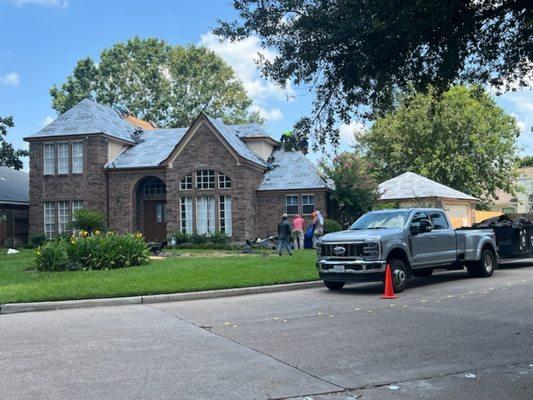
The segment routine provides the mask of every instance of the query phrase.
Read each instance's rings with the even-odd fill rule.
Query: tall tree
[[[366,0],[234,0],[233,5],[240,18],[232,22],[221,22],[215,33],[231,40],[240,40],[254,35],[260,38],[263,46],[277,50],[278,56],[273,60],[262,60],[263,74],[283,85],[289,80],[301,85],[308,85],[317,91],[312,115],[302,118],[295,126],[296,131],[312,132],[321,144],[329,137],[335,143],[338,139],[338,130],[333,129],[339,120],[347,124],[357,111],[364,117],[375,118],[391,107],[397,90],[403,91],[411,82],[419,92],[430,84],[438,91],[445,91],[449,84],[459,80],[471,83],[489,83],[495,87],[505,89],[517,84],[525,85],[532,76],[533,47],[531,42],[533,11],[529,0],[472,0],[434,1],[414,0],[408,1]]]
[[[183,47],[179,46],[172,47],[162,40],[152,39],[141,39],[136,37],[123,43],[117,43],[110,48],[103,50],[98,63],[89,58],[80,60],[65,83],[58,87],[54,85],[50,91],[53,101],[53,108],[61,113],[67,110],[84,98],[90,98],[107,105],[125,107],[138,117],[146,120],[150,120],[162,127],[175,127],[188,126],[201,110],[216,118],[221,118],[228,123],[263,122],[258,113],[250,110],[252,102],[232,68],[213,52],[205,48],[192,46]]]
[[[515,165],[518,148],[517,141],[520,132],[515,119],[498,106],[490,95],[479,87],[454,86],[438,97],[432,88],[426,93],[413,93],[404,97],[396,110],[377,120],[366,133],[358,138],[373,166],[373,170],[378,179],[383,180],[388,179],[408,171],[417,173],[488,202],[494,197],[497,188],[513,194],[516,175]]]
[[[0,117],[0,166],[4,166],[11,167],[17,170],[23,169],[23,163],[21,158],[29,155],[28,151],[24,150],[15,150],[12,144],[8,143],[6,140],[8,129],[14,127],[13,116],[8,116],[6,117]]]
[[[371,210],[378,196],[376,180],[368,173],[370,166],[368,162],[357,153],[344,152],[337,155],[329,162],[322,162],[320,166],[324,174],[335,183],[335,188],[330,196],[335,205],[336,217],[342,224],[351,223],[361,215]]]

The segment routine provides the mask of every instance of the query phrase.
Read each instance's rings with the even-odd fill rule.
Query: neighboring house
[[[519,174],[517,181],[519,188],[519,190],[515,196],[502,191],[497,191],[497,199],[493,201],[492,209],[506,214],[525,213],[533,213],[533,167],[526,167],[518,170]]]
[[[424,206],[444,208],[451,220],[454,227],[471,226],[475,221],[475,205],[478,199],[422,176],[411,172],[406,172],[379,185],[380,199],[381,202],[392,203],[399,207],[426,207]]]
[[[279,143],[268,135],[258,124],[228,125],[202,114],[188,128],[154,129],[153,124],[124,116],[112,108],[84,99],[34,135],[24,138],[30,143],[30,232],[36,233],[44,232],[49,238],[66,231],[74,210],[81,208],[100,210],[106,215],[108,228],[120,232],[142,231],[149,240],[161,241],[176,231],[205,234],[222,231],[238,242],[274,234],[282,213],[309,215],[315,208],[327,212],[328,185],[311,162],[301,153],[288,153],[279,149]]]
[[[22,171],[18,171],[8,167],[0,166],[0,247],[17,247],[28,240],[28,220],[29,198],[29,175]]]

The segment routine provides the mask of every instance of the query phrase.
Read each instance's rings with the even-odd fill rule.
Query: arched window
[[[231,180],[228,176],[223,174],[219,174],[218,177],[218,188],[221,189],[226,189],[231,188]]]
[[[158,178],[153,178],[144,184],[143,190],[143,194],[146,195],[162,195],[166,194],[166,187],[164,183]]]

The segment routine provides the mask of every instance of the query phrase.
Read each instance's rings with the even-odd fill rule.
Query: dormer
[[[249,124],[235,125],[231,126],[237,132],[239,137],[247,146],[251,150],[264,161],[268,160],[274,150],[279,147],[279,143],[268,134],[261,125],[254,123]]]

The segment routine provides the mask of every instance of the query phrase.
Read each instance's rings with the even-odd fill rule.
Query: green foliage
[[[195,244],[204,244],[209,242],[209,236],[205,234],[192,233],[194,234],[190,235],[190,243]]]
[[[343,230],[343,228],[341,224],[335,220],[326,218],[325,220],[324,218],[324,232],[325,234],[330,233],[341,231]]]
[[[91,233],[95,231],[105,231],[105,217],[103,213],[99,211],[84,209],[79,209],[74,212],[73,217],[72,227],[77,230],[82,230],[87,231]]]
[[[173,236],[173,237],[175,240],[176,245],[180,245],[181,244],[190,242],[191,239],[189,234],[179,231],[177,231]]]
[[[297,132],[295,133],[291,131],[287,131],[282,134],[280,141],[282,146],[285,151],[300,151],[305,154],[309,153],[308,152],[308,141],[307,134],[303,134],[302,132]]]
[[[47,241],[46,236],[43,234],[33,234],[29,236],[29,238],[28,245],[32,248],[37,248]]]
[[[148,262],[149,250],[141,235],[137,234],[116,235],[112,233],[105,235],[97,234],[89,235],[86,231],[82,231],[78,237],[73,236],[69,239],[60,238],[43,244],[37,251],[35,261],[37,270],[41,271],[96,270],[122,268],[140,265]]]
[[[533,156],[523,156],[525,157],[518,158],[517,163],[518,168],[533,167]]]
[[[180,231],[176,231],[172,236],[175,240],[176,244],[175,248],[185,248],[216,249],[221,249],[227,247],[230,237],[222,232],[216,232],[210,235],[206,234],[196,234],[198,233],[190,234],[184,233]],[[217,247],[219,245],[222,247]]]
[[[187,46],[172,46],[161,40],[135,37],[125,42],[117,43],[111,47],[102,51],[98,64],[90,58],[80,60],[66,82],[59,87],[54,85],[50,91],[53,101],[53,108],[61,114],[85,98],[91,98],[103,104],[124,107],[141,119],[152,121],[162,127],[176,127],[189,126],[202,110],[214,118],[222,118],[226,123],[263,122],[258,113],[250,111],[251,101],[232,68],[213,52],[203,47]]]
[[[14,127],[14,124],[12,116],[6,117],[0,117],[0,166],[5,166],[13,168],[19,170],[23,168],[23,163],[21,157],[29,156],[29,152],[25,150],[15,150],[12,144],[8,143],[5,138],[7,134],[8,129]]]
[[[205,243],[195,243],[197,244],[189,243],[185,243],[175,246],[175,249],[196,250],[242,250],[242,246],[236,245],[232,245],[225,243],[216,243],[209,242]]]
[[[395,102],[394,88],[404,92],[412,82],[417,90],[424,90],[430,83],[442,92],[452,83],[459,81],[489,83],[494,87],[506,89],[514,82],[526,87],[532,70],[531,55],[531,21],[530,2],[522,0],[500,0],[428,1],[348,0],[311,1],[301,0],[232,0],[237,14],[234,21],[222,22],[214,32],[226,39],[239,40],[251,37],[258,38],[263,46],[279,53],[274,59],[264,59],[260,66],[263,74],[282,85],[291,80],[316,92],[312,115],[301,119],[294,127],[305,134],[312,132],[321,144],[329,136],[333,142],[338,142],[338,130],[332,129],[337,121],[348,122],[353,113],[371,111],[369,117],[379,116]]]
[[[430,89],[428,93],[413,93],[403,98],[397,110],[376,121],[367,133],[359,138],[360,143],[365,147],[368,159],[372,164],[372,169],[380,181],[388,179],[408,171],[414,172],[460,191],[467,193],[489,203],[498,188],[510,193],[514,193],[516,176],[515,163],[517,148],[517,138],[520,132],[515,119],[498,106],[490,95],[479,87],[454,86],[440,96]]]
[[[216,244],[221,244],[223,245],[227,243],[229,239],[228,235],[227,235],[223,232],[216,232],[211,235],[210,234],[209,240],[210,238],[211,243]]]
[[[334,202],[337,219],[343,223],[351,223],[357,218],[363,214],[371,210],[377,198],[377,182],[367,173],[371,165],[357,153],[344,152],[339,154],[329,163],[322,162],[321,167],[325,175],[335,183],[335,188],[331,194],[331,198]]]

